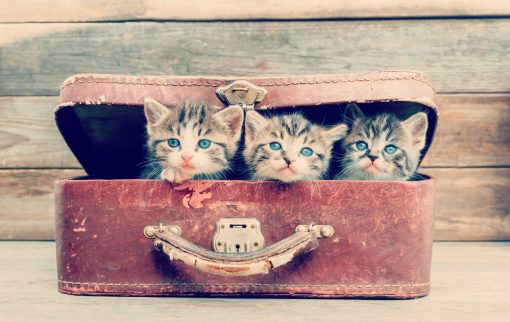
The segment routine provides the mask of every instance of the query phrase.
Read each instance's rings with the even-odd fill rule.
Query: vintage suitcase
[[[55,185],[56,205],[56,238],[59,290],[67,294],[153,296],[171,295],[176,296],[206,295],[221,296],[408,298],[424,296],[431,290],[429,281],[433,235],[434,195],[434,180],[424,174],[419,181],[342,181],[326,180],[285,185],[272,182],[231,180],[219,181],[190,181],[175,187],[165,181],[136,179],[143,156],[145,122],[143,107],[144,98],[150,97],[170,106],[188,99],[199,99],[220,106],[239,104],[248,109],[267,110],[274,113],[295,108],[320,121],[332,124],[341,120],[340,109],[348,102],[356,102],[366,111],[392,111],[404,117],[419,111],[427,111],[429,120],[427,147],[431,144],[437,121],[435,93],[428,76],[415,72],[376,72],[363,74],[257,78],[185,77],[142,77],[86,74],[71,77],[64,82],[56,112],[57,125],[70,148],[88,173],[88,177],[58,180]]]

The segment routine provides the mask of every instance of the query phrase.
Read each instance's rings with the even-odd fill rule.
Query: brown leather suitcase
[[[423,296],[429,292],[434,210],[434,180],[424,174],[419,181],[344,181],[326,180],[285,185],[274,182],[232,180],[216,181],[191,180],[175,187],[165,181],[135,179],[144,156],[144,126],[143,99],[150,97],[170,106],[191,98],[206,101],[219,106],[238,104],[247,109],[278,111],[297,108],[311,117],[332,124],[341,120],[340,108],[348,102],[356,102],[365,110],[392,111],[404,117],[419,111],[427,111],[429,120],[427,147],[431,144],[437,121],[435,93],[428,76],[414,72],[375,72],[362,74],[256,78],[184,77],[144,77],[101,75],[76,75],[64,81],[56,113],[57,125],[69,146],[88,173],[88,177],[59,180],[55,183],[56,205],[56,236],[59,291],[70,294],[152,296],[177,296],[206,295],[221,296],[411,298]]]

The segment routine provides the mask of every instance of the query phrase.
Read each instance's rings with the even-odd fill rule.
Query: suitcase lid
[[[67,144],[90,176],[106,178],[123,178],[136,177],[141,168],[145,155],[145,126],[146,122],[143,110],[144,98],[152,98],[168,106],[174,106],[188,99],[201,100],[217,106],[227,106],[222,100],[226,95],[217,92],[218,89],[239,80],[243,80],[262,88],[267,92],[255,99],[254,109],[259,110],[271,110],[307,107],[304,112],[323,107],[321,122],[327,114],[326,123],[333,124],[341,121],[341,107],[350,102],[357,102],[363,110],[394,111],[400,118],[405,118],[419,111],[427,112],[429,122],[426,147],[422,152],[422,160],[431,143],[436,129],[438,116],[435,92],[430,78],[420,72],[386,71],[352,74],[296,76],[288,77],[195,77],[173,76],[166,77],[150,76],[145,77],[97,74],[83,74],[72,76],[65,80],[61,88],[59,104],[55,110],[56,123]]]

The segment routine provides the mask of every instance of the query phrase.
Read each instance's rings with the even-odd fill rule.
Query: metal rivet
[[[256,241],[254,244],[254,247],[258,247],[259,245]]]
[[[217,245],[220,246],[223,244],[220,242],[218,242]]]
[[[251,226],[252,229],[255,229],[255,225],[253,223]]]
[[[221,225],[221,228],[224,229],[225,227],[225,225]]]
[[[320,233],[322,237],[330,237],[333,233],[332,227],[328,226],[325,226],[320,229]]]
[[[144,231],[144,235],[149,238],[153,238],[155,235],[155,228],[152,226],[148,226],[146,227],[145,227]]]
[[[308,228],[308,226],[306,225],[300,225],[296,227],[296,232],[305,232],[309,231]]]

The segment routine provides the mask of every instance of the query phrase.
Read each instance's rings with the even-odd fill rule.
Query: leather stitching
[[[218,87],[227,83],[227,81],[203,80],[175,80],[155,79],[151,81],[150,79],[135,79],[131,81],[121,79],[119,80],[110,78],[110,79],[81,78],[77,77],[61,85],[61,89],[76,83],[116,84],[127,85],[145,85],[191,87],[191,86],[204,87]],[[421,77],[416,75],[408,75],[410,76],[391,77],[391,76],[372,79],[367,77],[359,77],[348,79],[318,79],[314,81],[308,81],[304,80],[298,81],[278,81],[262,83],[258,84],[258,86],[264,86],[268,87],[277,86],[304,85],[334,83],[343,83],[363,81],[375,81],[398,80],[415,80],[424,83],[433,89],[432,84]]]
[[[393,287],[397,287],[414,288],[418,287],[429,286],[431,283],[401,284],[368,284],[364,285],[338,284],[333,284],[329,285],[325,284],[280,284],[258,283],[223,283],[219,284],[205,283],[113,283],[91,282],[80,282],[57,280],[61,284],[72,284],[95,287],[98,286],[126,286],[145,287],[158,286],[162,287],[167,286],[189,286],[208,287],[206,286],[215,287],[228,287],[232,286],[237,287],[300,287],[327,288],[358,288],[362,289],[366,288]]]

